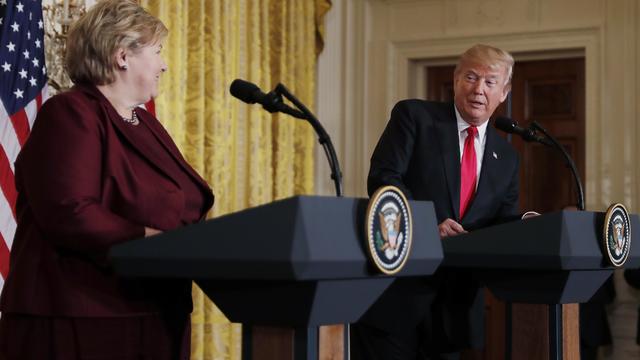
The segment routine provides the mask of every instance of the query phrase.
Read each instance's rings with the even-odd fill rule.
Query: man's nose
[[[473,90],[475,94],[482,94],[484,91],[484,81],[481,79],[474,84]]]

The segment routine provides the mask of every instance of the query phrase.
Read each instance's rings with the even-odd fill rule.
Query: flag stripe
[[[17,196],[17,192],[15,186],[14,174],[11,170],[9,162],[2,148],[0,148],[0,188],[2,192],[12,211],[11,212],[15,218],[15,207]]]
[[[155,103],[153,98],[146,103],[144,104],[144,108],[150,113],[155,116],[156,112],[155,111]]]
[[[11,121],[18,139],[20,146],[23,146],[30,132],[28,119],[27,114],[24,109],[20,109],[14,114],[10,116]]]
[[[6,120],[9,118],[0,102],[0,145],[4,150],[5,154],[9,161],[10,166],[13,173],[13,165],[17,157],[21,147],[17,139],[17,136],[11,122]]]
[[[12,210],[9,205],[4,196],[0,196],[0,235],[5,239],[4,241],[8,249],[11,249],[12,244],[14,237],[16,229],[16,222]]]
[[[37,98],[36,96],[25,108],[25,113],[27,120],[28,129],[31,129],[35,120],[39,108],[37,104]]]
[[[47,85],[46,84],[41,93],[37,95],[36,99],[35,99],[37,103],[37,109],[39,110],[41,108],[42,104],[43,93],[46,93],[47,89]],[[46,99],[46,94],[45,97]]]
[[[8,273],[9,269],[9,250],[1,234],[0,235],[0,273],[2,276],[2,278],[7,278]],[[0,286],[2,285],[1,283]]]

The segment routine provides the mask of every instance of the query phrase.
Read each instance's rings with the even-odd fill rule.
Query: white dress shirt
[[[488,119],[481,125],[476,127],[477,129],[477,133],[474,140],[474,144],[476,155],[477,165],[476,190],[478,185],[481,171],[482,163],[486,141],[486,131],[488,123]],[[454,107],[457,121],[460,155],[460,163],[464,152],[464,145],[467,134],[467,128],[471,126],[465,121],[463,119],[455,106]]]

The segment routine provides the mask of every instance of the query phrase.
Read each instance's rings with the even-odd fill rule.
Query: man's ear
[[[502,103],[506,99],[508,95],[511,90],[511,82],[510,82],[504,86],[503,91],[500,102]]]

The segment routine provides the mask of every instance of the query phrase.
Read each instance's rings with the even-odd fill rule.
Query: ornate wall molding
[[[59,92],[69,88],[73,85],[64,68],[64,57],[66,41],[66,36],[69,26],[73,20],[81,16],[85,11],[85,7],[93,5],[94,1],[75,0],[43,0],[43,15],[45,27],[45,55],[49,80],[49,91],[50,95],[54,95]]]

